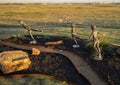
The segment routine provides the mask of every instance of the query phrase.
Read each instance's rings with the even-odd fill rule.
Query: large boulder
[[[23,51],[19,50],[15,51],[5,51],[0,53],[0,70],[4,73],[6,73],[4,74],[18,71],[29,68],[29,66],[31,63],[30,59],[29,58],[27,53]]]

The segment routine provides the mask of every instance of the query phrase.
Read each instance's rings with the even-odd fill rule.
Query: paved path
[[[107,83],[99,77],[97,73],[93,70],[89,64],[81,57],[84,57],[73,52],[65,50],[54,49],[43,47],[32,45],[28,45],[30,46],[24,45],[25,46],[21,45],[17,45],[12,43],[6,42],[4,42],[0,40],[0,44],[6,45],[12,47],[19,49],[30,50],[33,48],[33,47],[38,49],[42,52],[53,53],[57,53],[65,56],[70,60],[78,71],[80,73],[85,77],[88,79],[91,84],[92,85],[107,85]]]

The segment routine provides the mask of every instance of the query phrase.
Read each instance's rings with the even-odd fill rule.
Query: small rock
[[[36,48],[32,48],[32,55],[39,55],[40,54],[40,50],[39,50]]]

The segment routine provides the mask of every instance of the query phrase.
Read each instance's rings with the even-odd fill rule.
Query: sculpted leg
[[[30,41],[30,44],[37,44],[37,42],[33,36],[30,30],[29,32],[28,30],[29,34],[33,40],[34,41]]]
[[[98,55],[96,57],[95,55],[95,60],[103,60],[103,58],[101,54],[101,51],[99,45],[99,41],[98,41],[94,44],[94,48],[95,48]]]
[[[77,46],[77,43],[78,45],[76,38],[75,37],[73,38]]]

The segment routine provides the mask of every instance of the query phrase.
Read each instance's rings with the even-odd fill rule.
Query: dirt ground
[[[81,39],[77,39],[78,43],[80,46],[80,48],[75,49],[71,46],[75,43],[70,38],[62,36],[50,36],[44,35],[46,36],[40,35],[36,35],[35,38],[39,44],[37,45],[48,47],[50,48],[65,49],[78,53],[82,53],[83,57],[92,67],[98,74],[100,76],[111,85],[120,85],[120,56],[118,52],[117,54],[117,50],[120,49],[120,47],[113,47],[112,49],[114,53],[107,52],[103,54],[104,58],[102,61],[97,61],[92,59],[91,56],[91,48],[87,48],[86,45],[87,44],[86,40]],[[80,74],[78,72],[70,61],[65,57],[63,55],[51,53],[42,53],[42,54],[38,56],[34,56],[30,55],[30,60],[31,58],[32,63],[29,69],[22,71],[13,73],[13,74],[24,73],[38,73],[51,75],[56,77],[60,79],[66,80],[70,82],[76,83],[78,85],[90,85],[88,81]],[[25,37],[17,38],[12,37],[7,39],[2,39],[5,41],[7,41],[19,44],[28,44],[31,39],[29,36],[23,36]],[[64,43],[61,45],[52,45],[46,46],[45,43],[48,42],[57,41],[59,40],[63,40]],[[1,45],[0,46],[0,52],[8,50],[14,50],[14,48],[9,47]],[[1,75],[3,75],[1,71],[0,74]]]

